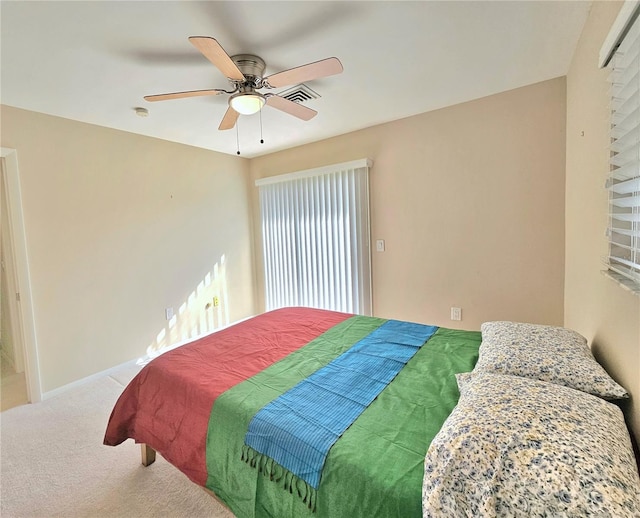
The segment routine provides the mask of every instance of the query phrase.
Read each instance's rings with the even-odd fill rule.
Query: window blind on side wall
[[[607,234],[609,238],[608,274],[636,293],[640,293],[640,23],[636,20],[624,37],[612,59],[613,71],[611,75],[611,139],[610,170],[606,185],[609,192],[609,225]]]
[[[265,300],[266,310],[289,306],[305,306],[368,315],[372,314],[369,223],[369,159],[257,180],[260,197],[265,279]]]

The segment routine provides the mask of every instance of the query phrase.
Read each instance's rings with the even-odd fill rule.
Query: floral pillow
[[[473,372],[498,373],[519,376],[551,382],[569,387],[607,399],[629,398],[628,392],[614,381],[592,355],[585,338],[576,332],[566,328],[524,323],[498,321],[485,323],[481,325],[482,339],[478,362]]]
[[[422,501],[424,518],[464,516],[483,517],[597,517],[636,518],[640,516],[640,482],[628,434],[621,411],[613,404],[588,394],[557,385],[513,376],[465,373],[457,376],[461,394],[459,403],[432,442],[425,457]]]

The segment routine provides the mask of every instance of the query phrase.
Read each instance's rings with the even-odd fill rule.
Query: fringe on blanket
[[[316,511],[317,496],[317,490],[269,457],[257,451],[245,444],[242,448],[242,452],[241,459],[251,467],[256,469],[260,473],[285,489],[292,494],[296,493],[313,513]]]

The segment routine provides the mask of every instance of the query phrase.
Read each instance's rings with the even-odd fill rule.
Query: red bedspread
[[[195,482],[204,486],[207,479],[205,449],[208,421],[214,401],[224,391],[254,375],[293,352],[351,315],[337,312],[312,310],[307,308],[285,308],[267,313],[217,332],[166,353],[149,363],[128,385],[116,404],[110,418],[103,443],[114,446],[129,438],[152,447]]]

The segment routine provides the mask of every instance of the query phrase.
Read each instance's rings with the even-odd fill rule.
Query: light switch
[[[379,252],[384,252],[385,250],[385,241],[381,239],[377,240],[376,241],[376,251]]]

